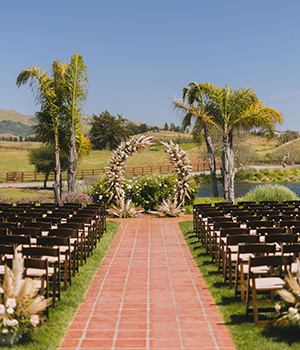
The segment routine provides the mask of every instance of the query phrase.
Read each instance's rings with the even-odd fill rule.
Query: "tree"
[[[42,173],[45,175],[44,184],[44,188],[46,188],[49,174],[55,170],[55,156],[54,147],[50,146],[43,145],[37,148],[30,148],[27,153],[29,164],[34,165],[36,173]],[[63,171],[67,169],[68,161],[68,157],[64,152],[60,152],[60,158],[61,170]]]
[[[185,129],[193,124],[193,137],[197,144],[201,144],[203,139],[205,140],[210,167],[213,197],[218,197],[218,192],[216,172],[216,164],[212,139],[210,130],[212,126],[209,115],[210,113],[210,103],[206,99],[199,85],[195,83],[190,83],[188,87],[183,87],[183,97],[182,101],[176,100],[173,101],[174,108],[183,113],[182,127]]]
[[[190,83],[188,88],[185,91],[189,92],[193,88],[201,100],[200,105],[206,106],[205,113],[203,113],[202,118],[209,127],[214,128],[218,131],[222,138],[222,181],[225,201],[234,201],[234,180],[235,170],[233,144],[233,139],[234,131],[249,131],[255,128],[260,128],[266,131],[270,136],[274,135],[276,124],[283,122],[282,115],[274,109],[267,107],[259,100],[257,96],[251,88],[240,88],[233,90],[227,87],[223,88],[207,83],[200,84],[194,83]]]
[[[169,130],[169,127],[167,121],[164,125],[164,130],[167,131]]]
[[[291,152],[295,150],[294,149],[298,150],[296,146],[297,146],[297,144],[296,139],[300,136],[298,132],[287,129],[286,132],[280,134],[279,138],[278,139],[278,144],[281,145],[279,152],[277,152],[279,157],[281,158],[282,165],[286,167],[286,161],[290,159],[292,153],[296,154],[298,158],[299,157],[297,153],[300,153],[298,152]]]
[[[175,124],[172,122],[170,125],[169,129],[170,131],[174,131],[175,127]]]
[[[89,134],[93,149],[99,149],[97,150],[107,149],[112,150],[116,149],[121,142],[126,140],[128,136],[128,130],[125,126],[126,119],[122,118],[122,116],[118,114],[118,118],[112,115],[107,111],[102,112],[99,116],[93,115],[92,127]]]
[[[27,69],[20,73],[17,79],[17,83],[18,87],[28,82],[36,96],[36,101],[41,104],[41,109],[36,114],[39,123],[33,128],[36,136],[46,144],[51,144],[55,145],[56,162],[55,175],[55,199],[58,203],[60,199],[60,172],[59,153],[61,148],[67,153],[69,153],[68,172],[68,189],[70,193],[75,190],[76,180],[77,157],[88,153],[91,147],[88,139],[84,138],[81,127],[79,114],[81,110],[82,104],[86,97],[87,79],[87,73],[86,66],[84,66],[82,56],[76,54],[72,56],[70,64],[64,63],[61,64],[59,60],[53,62],[50,78],[44,70],[43,72],[37,67]],[[40,99],[44,95],[44,100]]]
[[[76,188],[77,172],[77,161],[78,157],[76,148],[75,131],[75,124],[79,119],[82,108],[83,103],[87,97],[87,86],[88,88],[87,68],[83,62],[83,57],[79,54],[74,54],[71,59],[70,64],[68,65],[66,77],[67,95],[67,111],[69,119],[70,127],[70,142],[68,156],[68,174],[67,178],[68,184],[68,192],[70,193],[74,192]]]
[[[61,174],[59,154],[58,130],[60,122],[60,116],[62,108],[60,96],[62,92],[60,88],[60,79],[55,76],[49,77],[45,71],[43,71],[38,67],[34,67],[23,70],[18,76],[16,84],[19,87],[28,83],[35,96],[36,103],[41,105],[41,113],[45,113],[49,118],[50,129],[54,134],[55,156],[55,177],[54,184],[55,202],[59,204],[61,191],[60,186],[60,180]]]

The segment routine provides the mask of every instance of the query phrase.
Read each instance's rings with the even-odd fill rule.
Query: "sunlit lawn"
[[[97,244],[97,248],[93,251],[93,255],[87,259],[87,263],[82,267],[76,277],[72,279],[72,286],[68,288],[66,292],[62,292],[61,300],[57,304],[55,309],[50,309],[50,316],[48,321],[39,329],[38,333],[33,334],[33,338],[25,340],[21,343],[8,348],[9,347],[3,347],[3,349],[34,350],[54,350],[59,347],[65,334],[68,329],[70,324],[83,300],[92,281],[115,236],[120,224],[116,222],[108,221],[107,224],[107,231],[101,241]]]
[[[300,349],[300,330],[298,325],[294,325],[270,327],[254,327],[253,319],[246,320],[245,314],[246,310],[239,300],[235,300],[234,295],[234,290],[229,288],[227,284],[225,285],[221,274],[211,260],[198,240],[193,230],[193,223],[191,222],[184,222],[179,224],[195,261],[223,317],[237,349],[240,350],[282,350],[289,349],[293,350]]]

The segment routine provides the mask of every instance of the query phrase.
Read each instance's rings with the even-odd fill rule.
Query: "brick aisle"
[[[191,350],[208,349],[233,350],[235,348],[214,302],[195,264],[177,223],[182,219],[168,219],[144,218],[134,219],[122,219],[120,228],[87,294],[85,299],[72,323],[60,348],[76,350],[82,349],[141,350],[159,349],[180,350],[187,349]]]

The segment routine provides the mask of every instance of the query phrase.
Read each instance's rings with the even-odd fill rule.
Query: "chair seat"
[[[264,278],[255,278],[255,282],[256,290],[259,291],[266,291],[279,290],[285,288],[285,283],[281,278],[277,277],[266,277]],[[252,280],[250,280],[250,285],[252,288]]]
[[[251,272],[258,275],[264,275],[269,273],[270,271],[269,267],[265,265],[266,266],[261,266],[253,267],[251,268]],[[247,275],[249,272],[249,266],[247,265],[242,265],[244,275]],[[241,266],[241,264],[239,267],[239,271]]]

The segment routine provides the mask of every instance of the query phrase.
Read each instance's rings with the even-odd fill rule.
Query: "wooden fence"
[[[43,173],[29,172],[0,172],[0,183],[10,183],[43,182],[45,177]],[[154,173],[166,174],[170,173],[174,170],[174,166],[170,165],[161,165],[159,166],[131,167],[125,167],[125,173],[132,176],[139,175],[148,175]],[[77,170],[77,180],[82,180],[88,177],[94,176],[98,176],[103,175],[104,169],[89,169],[87,170]],[[192,168],[194,172],[201,172],[209,170],[209,163],[191,163]],[[67,178],[67,172],[62,172],[62,179],[64,182]],[[54,181],[54,172],[49,175],[48,181]]]
[[[11,183],[34,182],[43,182],[45,177],[43,173],[27,172],[0,172],[0,183]],[[174,166],[166,164],[166,165],[153,166],[137,167],[125,167],[125,173],[132,176],[139,175],[148,175],[154,173],[166,174],[170,173],[174,170]],[[104,169],[89,169],[87,170],[77,170],[77,180],[82,180],[88,177],[94,176],[98,176],[103,175]],[[192,169],[194,173],[206,171],[210,171],[208,162],[203,162],[201,163],[191,163]],[[255,161],[252,165],[280,165],[283,164],[279,161]],[[62,172],[62,179],[63,181],[67,180],[67,172]],[[54,174],[50,173],[48,181],[54,181]],[[221,165],[220,161],[217,159],[217,168],[220,169]],[[286,162],[287,165],[291,165],[291,162]],[[300,162],[297,162],[298,165]]]

